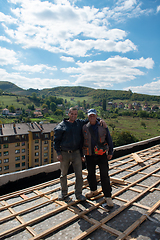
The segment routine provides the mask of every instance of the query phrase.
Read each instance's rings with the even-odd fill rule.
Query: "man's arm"
[[[58,161],[62,161],[61,146],[61,142],[63,134],[63,131],[61,130],[59,124],[56,128],[55,126],[54,133],[54,149],[56,150],[57,154],[57,159]]]
[[[106,129],[107,133],[106,136],[106,140],[109,146],[109,150],[107,158],[109,160],[111,160],[113,155],[113,144],[112,140],[108,127]]]

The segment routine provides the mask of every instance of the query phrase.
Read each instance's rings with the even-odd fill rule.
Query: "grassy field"
[[[1,96],[0,97],[0,108],[3,109],[8,105],[9,106],[13,105],[16,108],[20,108],[27,109],[29,104],[33,103],[31,102],[30,101],[28,98],[21,96],[23,97],[18,97],[18,98],[15,96],[9,96],[3,95]]]
[[[120,132],[123,131],[128,131],[140,140],[143,140],[158,136],[160,135],[160,119],[143,119],[135,117],[135,118],[127,116],[120,116],[115,119],[105,119],[105,120],[108,125],[112,124],[116,125],[115,126],[114,130],[116,130]],[[112,135],[113,128],[109,126],[108,126],[111,133]]]
[[[71,99],[72,97],[66,96],[62,95],[64,96],[58,96],[58,98],[63,98],[64,101],[66,98],[67,102],[69,102],[74,105],[75,103],[76,105],[79,100],[81,103],[85,100],[87,104],[88,102],[89,104],[93,101],[92,97],[84,96],[86,97],[75,97],[74,96],[72,101]]]

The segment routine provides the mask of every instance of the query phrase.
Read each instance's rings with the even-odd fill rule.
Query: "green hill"
[[[17,95],[22,95],[31,96],[33,92],[37,94],[36,95],[40,97],[44,96],[45,97],[49,96],[64,97],[62,98],[69,97],[74,97],[83,98],[85,97],[92,98],[94,102],[98,102],[103,100],[104,98],[108,101],[122,100],[139,101],[144,101],[160,103],[160,96],[155,96],[151,95],[143,94],[132,93],[132,91],[113,90],[101,89],[96,89],[85,87],[80,86],[70,87],[63,87],[47,88],[40,90],[31,88],[26,90],[23,89],[10,82],[4,81],[0,81],[0,85],[1,93],[4,92],[9,94],[10,93]]]

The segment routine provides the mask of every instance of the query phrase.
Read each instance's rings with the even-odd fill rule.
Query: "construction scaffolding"
[[[147,240],[151,239],[156,240],[160,240],[160,144],[150,148],[109,161],[109,172],[112,188],[112,196],[114,204],[114,208],[108,208],[103,197],[100,181],[99,169],[97,168],[96,172],[98,184],[98,195],[92,199],[81,202],[76,199],[74,194],[75,178],[74,174],[68,175],[68,186],[70,199],[65,201],[58,201],[58,195],[60,191],[60,180],[58,179],[5,195],[0,197],[0,239],[72,239],[76,240],[81,239],[108,239],[112,240],[129,239]],[[83,170],[83,177],[84,181],[83,190],[84,195],[89,190],[87,178],[87,170]]]

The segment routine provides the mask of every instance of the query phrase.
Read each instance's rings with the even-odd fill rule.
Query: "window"
[[[9,165],[5,166],[4,165],[4,170],[8,170],[9,169]]]
[[[16,134],[15,139],[20,139],[20,137],[21,136],[17,135]]]
[[[22,162],[22,167],[25,166],[25,162]]]
[[[2,162],[2,160],[0,160],[0,165]]]
[[[35,156],[39,156],[39,152],[35,152]]]
[[[22,139],[26,138],[25,137],[25,135],[22,135]]]
[[[22,153],[26,152],[25,151],[25,149],[22,149]]]
[[[35,133],[35,137],[38,138],[39,138],[39,133]]]
[[[39,162],[39,158],[37,158],[36,157],[35,162]]]
[[[1,150],[1,146],[0,144],[0,148]]]
[[[25,142],[22,142],[22,146],[25,146]]]
[[[23,161],[25,159],[25,155],[23,155],[22,158]]]
[[[39,148],[39,146],[37,144],[35,147],[35,150],[38,150]]]
[[[43,135],[46,137],[44,138],[48,138],[48,134]]]
[[[2,156],[2,153],[0,151],[0,156]]]
[[[18,143],[15,144],[15,147],[21,146],[20,145],[19,141]]]
[[[18,157],[15,157],[15,161],[19,161],[20,160],[20,156],[16,156]]]
[[[45,157],[44,162],[48,162],[48,159],[46,158]]]
[[[39,142],[38,138],[36,141],[35,139],[35,143],[39,143]]]
[[[2,167],[0,167],[0,171],[2,171]]]
[[[48,147],[44,147],[44,150],[48,150]]]
[[[6,151],[2,153],[4,154],[2,155],[6,156],[10,153],[7,151]]]
[[[44,144],[48,144],[48,141],[46,140],[45,139]]]
[[[9,161],[8,157],[7,159],[4,159],[4,163],[8,163]]]
[[[46,156],[48,156],[48,152],[45,152],[44,154],[44,158]]]
[[[19,149],[15,150],[16,155],[18,153],[20,153],[20,149]]]
[[[14,165],[16,166],[14,167],[19,168],[20,167],[20,163],[18,163]]]
[[[4,150],[6,148],[8,148],[8,144],[4,144],[3,146]]]
[[[4,141],[8,141],[8,137],[4,137],[4,139],[3,137]]]

